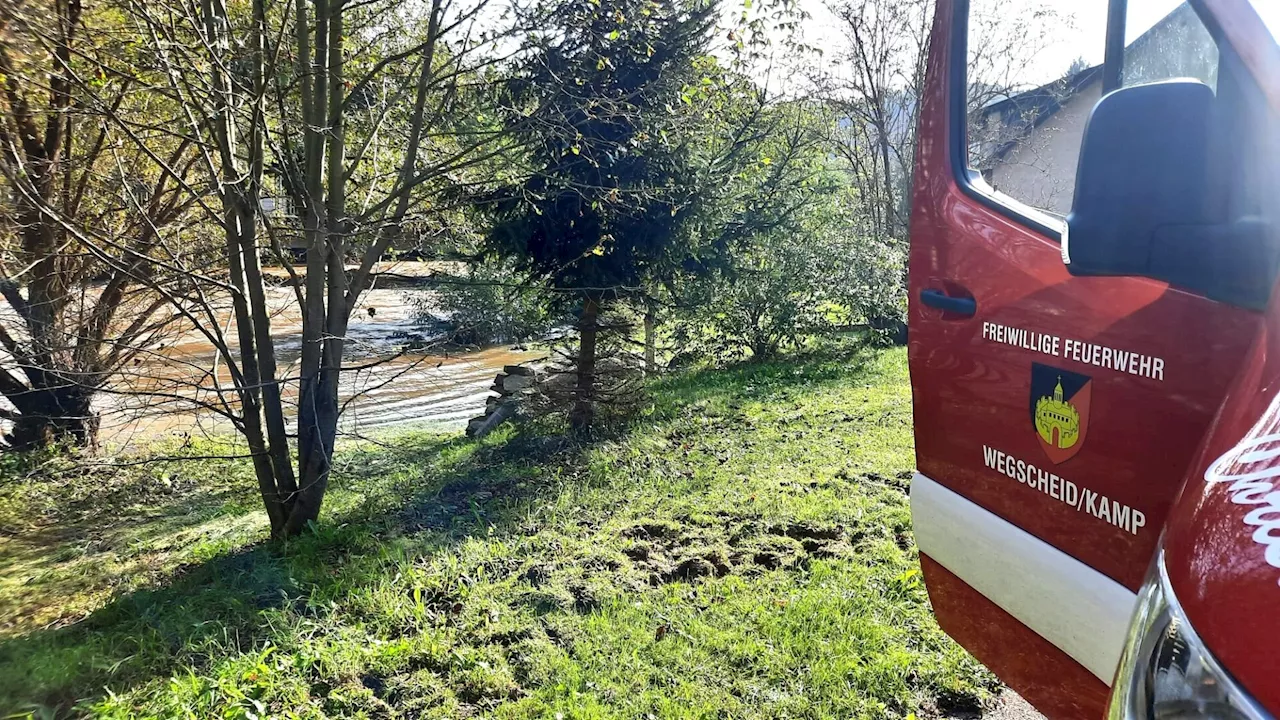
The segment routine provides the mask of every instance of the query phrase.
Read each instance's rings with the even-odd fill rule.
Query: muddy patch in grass
[[[636,570],[646,575],[651,585],[723,577],[734,572],[745,574],[792,568],[804,568],[811,559],[852,557],[855,545],[865,536],[842,525],[807,522],[766,525],[751,519],[736,519],[722,515],[717,518],[702,515],[703,522],[693,525],[670,521],[643,521],[623,529],[620,534],[629,541],[622,549],[622,553]]]

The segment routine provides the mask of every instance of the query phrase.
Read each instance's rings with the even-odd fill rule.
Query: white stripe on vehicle
[[[916,543],[921,551],[1086,668],[1109,686],[1123,647],[1136,595],[1110,578],[920,473],[915,473],[911,487],[911,510]]]

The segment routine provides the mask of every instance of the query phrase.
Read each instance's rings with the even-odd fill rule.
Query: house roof
[[[1096,65],[1080,71],[1073,75],[1012,96],[991,102],[980,109],[984,117],[988,117],[999,114],[1006,122],[1016,114],[1025,117],[1029,111],[1034,111],[1037,118],[1046,118],[1061,109],[1063,102],[1078,93],[1091,83],[1101,77],[1102,65]]]
[[[1102,66],[1098,65],[1085,69],[1073,75],[989,104],[981,108],[983,118],[998,117],[1003,125],[1012,126],[1019,121],[1023,122],[1018,135],[1000,144],[994,152],[994,159],[1001,159],[1016,146],[1022,138],[1057,113],[1068,101],[1094,82],[1100,82]]]
[[[1067,102],[1093,83],[1101,80],[1103,66],[1099,64],[1089,67],[1074,74],[1026,91],[987,104],[979,110],[984,119],[998,117],[1003,124],[1010,126],[1020,120],[1025,121],[1017,136],[1001,144],[994,153],[994,159],[1001,159],[1016,146],[1023,136],[1041,125],[1059,111]],[[1126,52],[1135,51],[1150,43],[1178,21],[1186,19],[1187,12],[1194,18],[1194,10],[1184,2],[1125,47]]]

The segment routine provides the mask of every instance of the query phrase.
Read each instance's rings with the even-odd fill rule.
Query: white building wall
[[[1021,202],[1064,217],[1070,210],[1079,153],[1085,126],[1090,112],[1101,96],[1101,83],[1095,81],[1070,98],[1063,107],[1032,132],[993,166],[987,180],[996,190]]]

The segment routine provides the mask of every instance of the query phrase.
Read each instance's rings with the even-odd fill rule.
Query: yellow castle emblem
[[[1042,440],[1053,448],[1066,449],[1075,445],[1080,440],[1080,416],[1075,406],[1065,400],[1060,377],[1051,397],[1043,396],[1037,400],[1034,415],[1035,427]]]

